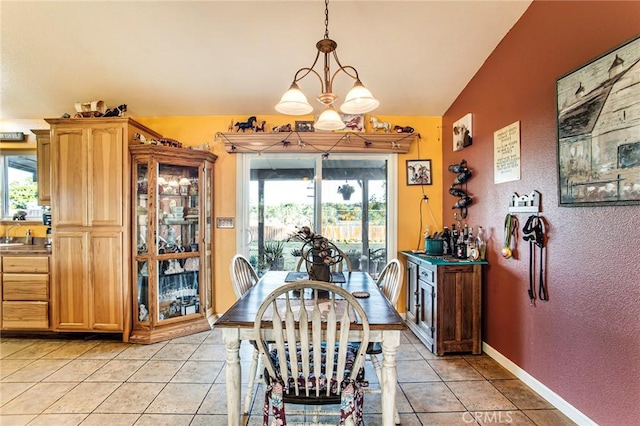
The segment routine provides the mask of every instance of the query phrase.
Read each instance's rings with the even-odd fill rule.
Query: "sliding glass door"
[[[240,237],[238,251],[246,255],[257,270],[295,270],[299,260],[301,243],[287,240],[292,231],[298,226],[309,226],[316,232],[321,233],[346,253],[350,260],[353,269],[369,272],[375,277],[386,263],[391,251],[395,252],[395,179],[388,178],[395,175],[395,155],[333,155],[323,160],[321,155],[306,155],[292,156],[277,154],[259,156],[245,155],[240,164],[243,193],[240,197],[238,227]]]

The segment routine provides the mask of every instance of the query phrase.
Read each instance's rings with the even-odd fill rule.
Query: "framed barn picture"
[[[557,144],[559,195],[559,206],[588,206],[640,204],[640,83],[640,37],[636,37],[558,79],[556,85],[557,121]]]

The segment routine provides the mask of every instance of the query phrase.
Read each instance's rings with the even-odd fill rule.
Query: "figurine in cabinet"
[[[148,320],[148,311],[145,305],[144,304],[140,304],[139,309],[139,321],[142,322]]]

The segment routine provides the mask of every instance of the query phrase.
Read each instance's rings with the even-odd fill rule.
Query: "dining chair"
[[[401,288],[403,272],[403,267],[401,263],[398,259],[391,259],[385,266],[381,272],[376,282],[381,291],[390,302],[394,308],[397,308],[397,304]],[[368,344],[366,353],[374,368],[375,373],[378,379],[378,383],[382,384],[381,371],[381,364],[378,355],[382,354],[382,348],[380,342],[372,342]],[[397,408],[394,408],[395,423],[399,425],[400,421]],[[366,392],[380,392],[380,389],[368,388]]]
[[[349,292],[338,286],[319,281],[304,280],[281,286],[268,295],[258,309],[254,327],[255,339],[265,366],[264,378],[266,382],[264,415],[263,424],[269,424],[270,405],[275,424],[286,424],[285,405],[315,405],[316,411],[295,411],[287,410],[287,414],[322,416],[340,415],[340,424],[360,424],[363,410],[363,398],[365,350],[369,340],[369,323],[365,312],[357,300]],[[321,405],[340,404],[340,411],[320,411]],[[356,340],[362,343],[358,348],[348,344],[349,340]],[[271,328],[275,339],[267,341],[266,336]],[[348,337],[355,329],[358,337]]]
[[[248,260],[242,254],[236,254],[233,258],[230,265],[230,274],[235,297],[239,299],[258,282],[259,278],[256,272]],[[253,400],[255,380],[256,375],[259,370],[259,366],[260,362],[258,348],[252,340],[254,348],[249,373],[248,386],[243,409],[243,414],[248,414],[251,407],[251,401]]]
[[[342,257],[342,261],[332,265],[330,268],[331,272],[343,272],[346,267],[346,272],[352,272],[352,265],[350,260],[348,257],[340,248],[333,246],[332,249],[336,250],[338,254]],[[298,272],[302,270],[302,265],[305,264],[306,269],[304,270],[308,271],[310,266],[311,266],[311,262],[307,261],[306,258],[309,250],[305,250],[299,260],[296,269]]]

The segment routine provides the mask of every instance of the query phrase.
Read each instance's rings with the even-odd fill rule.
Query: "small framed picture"
[[[312,121],[295,121],[295,131],[298,132],[314,132],[314,122]]]
[[[365,126],[364,114],[341,114],[341,118],[345,125],[345,129],[342,131],[360,132],[364,132]]]
[[[472,115],[473,114],[469,113],[457,121],[453,125],[453,151],[457,151],[472,145]]]
[[[432,185],[431,170],[431,160],[407,160],[407,185]]]

